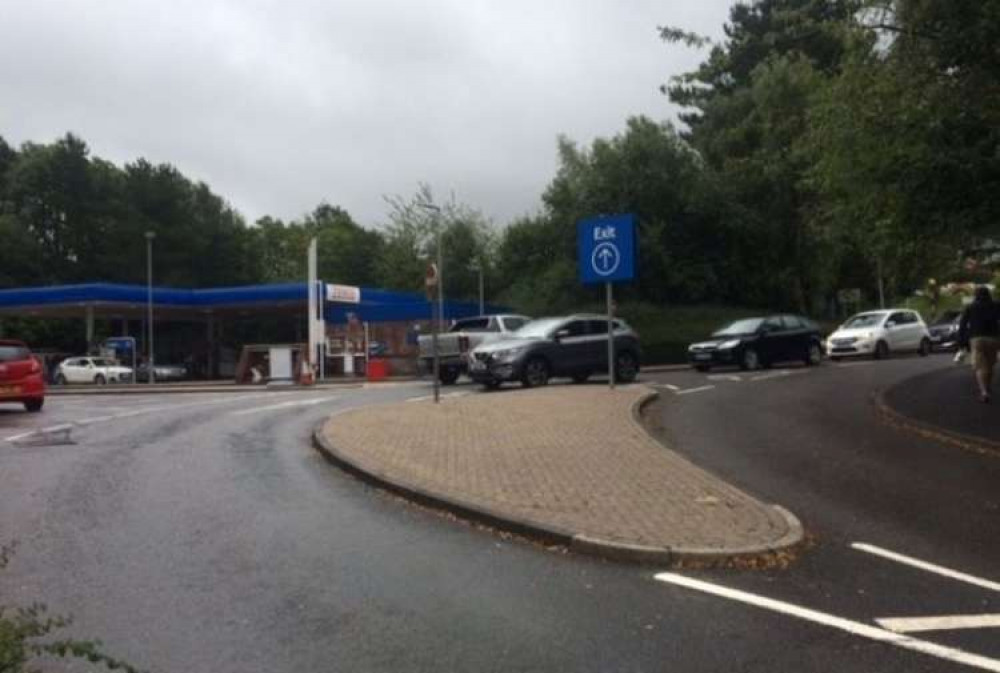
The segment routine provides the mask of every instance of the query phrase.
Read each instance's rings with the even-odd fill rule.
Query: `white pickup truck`
[[[521,315],[493,315],[460,319],[454,322],[449,331],[438,335],[439,373],[440,381],[446,385],[453,384],[467,368],[467,354],[477,346],[506,337],[526,323],[531,319]],[[422,335],[418,338],[419,356],[426,372],[433,372],[433,335]]]

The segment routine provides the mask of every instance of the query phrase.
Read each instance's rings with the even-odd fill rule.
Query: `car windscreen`
[[[713,333],[713,336],[722,336],[733,335],[752,334],[756,332],[761,326],[764,320],[761,318],[751,318],[749,319],[738,320],[729,324],[717,331]]]
[[[556,327],[565,321],[561,318],[544,318],[531,321],[526,324],[514,332],[513,336],[520,338],[543,338],[548,336]]]
[[[852,317],[842,325],[843,329],[853,329],[879,326],[886,314],[881,313],[874,313],[872,314],[863,314]]]
[[[25,346],[9,345],[0,345],[0,362],[7,362],[27,360],[30,356],[30,352]]]

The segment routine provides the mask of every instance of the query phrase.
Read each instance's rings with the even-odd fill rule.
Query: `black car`
[[[957,311],[945,311],[928,329],[930,336],[932,349],[952,350],[958,347],[958,341],[959,327],[961,316],[961,312]]]
[[[716,365],[736,365],[743,369],[755,369],[786,361],[799,361],[809,365],[819,364],[822,359],[822,339],[817,325],[806,318],[793,315],[774,315],[737,320],[714,332],[710,340],[691,344],[688,348],[691,365],[700,371],[707,371]]]
[[[593,374],[608,371],[608,322],[606,317],[598,315],[574,315],[566,317],[545,318],[531,321],[512,333],[510,337],[477,346],[469,355],[468,374],[474,380],[492,389],[507,381],[519,381],[526,387],[545,385],[551,377],[568,377],[581,384]],[[634,381],[639,371],[641,352],[638,336],[623,320],[614,319],[615,379],[624,383]]]

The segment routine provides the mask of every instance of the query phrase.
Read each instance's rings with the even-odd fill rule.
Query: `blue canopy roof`
[[[269,307],[287,306],[307,302],[307,282],[200,289],[153,288],[153,302],[155,306],[206,312],[229,308],[265,310]],[[19,288],[0,290],[0,313],[16,314],[56,307],[90,306],[110,308],[144,306],[147,300],[146,286],[103,283],[90,284]],[[361,288],[360,304],[327,302],[325,310],[326,321],[334,323],[346,323],[351,312],[363,321],[378,322],[423,320],[431,318],[431,305],[422,294],[390,291],[376,288]],[[444,318],[451,319],[477,315],[480,311],[476,302],[445,301]],[[501,307],[487,306],[487,313],[499,312]]]

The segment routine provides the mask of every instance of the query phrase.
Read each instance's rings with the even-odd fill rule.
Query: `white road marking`
[[[655,575],[655,579],[672,585],[679,586],[776,612],[843,631],[856,636],[892,645],[980,669],[1000,673],[1000,660],[994,659],[957,649],[918,639],[905,635],[774,599],[666,572]]]
[[[1000,628],[1000,614],[982,614],[980,615],[948,615],[925,617],[882,618],[874,620],[884,628],[897,633],[907,633],[929,631],[954,630],[984,628]]]
[[[6,437],[4,441],[14,442],[32,436],[67,430],[72,428],[72,424],[62,424],[38,429],[11,436]]]
[[[684,395],[707,391],[716,388],[713,384],[704,386],[693,388],[674,391],[676,395]]]
[[[759,381],[766,380],[788,376],[792,374],[792,372],[788,370],[778,370],[780,371],[771,372],[763,374],[753,376],[749,379],[752,381]]]
[[[860,361],[841,363],[834,364],[834,366],[841,367],[847,367],[870,366],[876,363],[873,361],[867,360],[869,361]]]
[[[662,387],[670,390],[675,392],[680,390],[682,389],[678,386],[671,384],[662,384]]]
[[[115,414],[77,419],[64,424],[47,428],[37,429],[2,438],[2,441],[14,442],[27,437],[71,428],[73,426],[84,426],[163,411],[169,411],[187,408],[223,404],[246,400],[272,397],[285,394],[272,392],[250,395],[234,395],[223,398],[215,398],[186,403],[141,407],[137,409],[125,407],[111,407],[111,409],[130,409]]]
[[[113,420],[115,417],[111,415],[102,416],[87,418],[75,421],[76,424],[81,426]]]
[[[957,571],[938,565],[910,557],[869,544],[856,542],[851,544],[852,548],[930,572],[953,579],[994,591],[1000,592],[1000,583]]]
[[[716,375],[708,375],[706,378],[713,381],[723,381],[742,382],[743,378],[739,375],[714,374]]]
[[[296,400],[270,405],[245,409],[229,413],[233,416],[242,416],[267,411],[286,409],[303,406],[312,406],[323,403],[337,400],[340,396],[329,396],[327,397],[310,399],[306,400]]]
[[[449,393],[439,395],[439,399],[456,398],[463,397],[470,394],[469,390]],[[423,396],[415,397],[406,399],[405,402],[422,402],[435,399],[433,395],[425,395]]]

